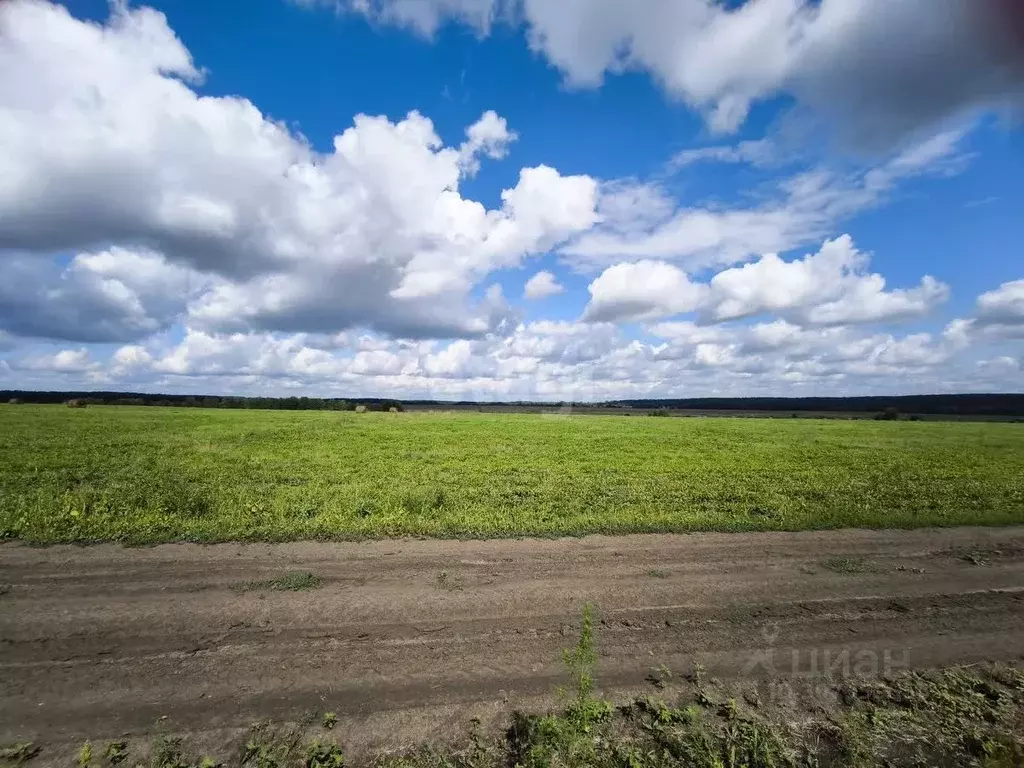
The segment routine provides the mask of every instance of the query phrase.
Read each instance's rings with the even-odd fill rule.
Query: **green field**
[[[398,536],[485,537],[655,531],[746,530],[1024,523],[1024,427],[1015,424],[722,418],[572,417],[463,413],[372,413],[216,410],[163,408],[0,405],[0,536],[38,543],[113,540],[141,543],[174,540],[345,538]]]

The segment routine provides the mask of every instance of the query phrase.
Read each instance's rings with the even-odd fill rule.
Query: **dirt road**
[[[462,730],[470,717],[496,718],[511,708],[547,703],[564,676],[559,650],[573,644],[581,606],[595,605],[599,689],[612,694],[643,688],[652,667],[686,670],[697,660],[719,677],[799,675],[860,664],[860,672],[1024,656],[1024,528],[606,537],[543,541],[389,541],[362,543],[167,545],[144,549],[0,546],[0,742],[29,739],[60,743],[150,732],[159,725],[210,735],[243,728],[261,717],[295,721],[306,711],[335,711],[341,720],[336,734],[357,750],[399,747]],[[319,587],[305,591],[244,590],[241,585],[291,571],[308,571],[323,580]]]

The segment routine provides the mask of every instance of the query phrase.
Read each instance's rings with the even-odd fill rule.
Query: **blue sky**
[[[672,396],[1021,391],[1024,336],[1024,16],[1005,0],[911,0],[896,7],[878,0],[645,1],[628,13],[613,0],[558,4],[527,0],[262,0],[244,5],[171,1],[148,5],[14,0],[0,9],[0,256],[0,388],[99,389],[176,392],[542,399]]]

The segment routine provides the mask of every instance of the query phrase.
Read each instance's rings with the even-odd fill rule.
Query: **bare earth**
[[[513,708],[548,706],[564,676],[560,650],[573,644],[581,608],[587,601],[595,606],[599,690],[611,697],[650,688],[644,679],[660,664],[679,673],[700,662],[722,679],[821,674],[828,663],[861,672],[1024,657],[1024,528],[948,530],[662,535],[550,540],[440,541],[397,540],[361,543],[166,545],[140,550],[114,546],[31,548],[16,544],[0,545],[0,743],[24,739],[60,745],[168,730],[214,741],[265,718],[295,722],[305,712],[335,711],[340,721],[334,735],[352,752],[405,747],[462,733],[471,716],[495,723]],[[278,577],[289,571],[309,571],[324,580],[318,589],[296,592],[239,590],[239,583]]]

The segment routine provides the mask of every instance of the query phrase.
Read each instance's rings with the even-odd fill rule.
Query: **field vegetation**
[[[626,532],[992,525],[1024,523],[1024,427],[1000,423],[604,417],[487,414],[221,410],[101,406],[85,408],[22,404],[0,406],[0,537],[39,543],[117,540],[138,544],[175,540],[270,540],[401,536],[467,537],[546,536]]]

